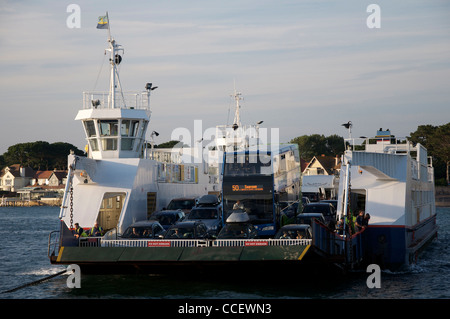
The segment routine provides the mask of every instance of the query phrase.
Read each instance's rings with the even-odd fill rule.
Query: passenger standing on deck
[[[84,231],[79,225],[79,223],[75,223],[75,233],[74,235],[77,239],[81,237],[87,237],[87,235]]]
[[[364,216],[363,223],[363,228],[366,228],[368,226],[370,218],[370,214],[368,213],[367,212]]]
[[[356,228],[356,232],[360,232],[363,228],[364,222],[364,212],[365,211],[361,210],[359,211],[359,215],[357,216],[355,224]]]
[[[91,228],[89,236],[94,237],[104,236],[103,235],[103,230],[101,226],[100,227],[96,221],[93,228]]]

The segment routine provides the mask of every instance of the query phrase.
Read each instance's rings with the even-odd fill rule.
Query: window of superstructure
[[[130,122],[130,120],[122,120],[121,125],[121,136],[129,136]]]
[[[100,135],[103,136],[117,136],[118,134],[118,120],[100,120],[99,123]]]
[[[95,125],[93,120],[89,120],[84,122],[85,126],[86,134],[88,138],[93,137],[97,136],[96,135]]]

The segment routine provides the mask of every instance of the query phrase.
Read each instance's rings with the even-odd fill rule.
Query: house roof
[[[47,170],[45,171],[37,171],[34,177],[37,179],[49,179],[53,174],[58,178],[56,179],[61,180],[66,177],[67,177],[67,171],[57,170]]]
[[[37,171],[36,172],[34,177],[37,179],[46,179],[50,178],[51,174],[52,176],[53,171],[39,171],[41,170]]]
[[[9,170],[9,172],[15,177],[21,177],[20,173],[20,169],[23,168],[25,169],[25,175],[24,177],[32,178],[35,174],[35,171],[30,167],[24,167],[19,164],[14,164],[9,166],[8,166],[1,170],[0,177],[4,175],[6,172],[8,168]]]
[[[341,165],[340,158],[339,158],[332,156],[327,156],[321,155],[323,156],[315,156],[310,162],[307,167],[311,166],[316,160],[325,170],[326,170],[329,175],[333,173],[334,170],[336,170],[340,169]]]

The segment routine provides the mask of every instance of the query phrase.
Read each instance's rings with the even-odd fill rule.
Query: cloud
[[[244,122],[264,121],[264,125],[280,128],[280,136],[285,141],[303,134],[342,134],[340,124],[352,119],[355,134],[369,135],[386,122],[395,134],[405,135],[416,129],[417,124],[440,124],[450,117],[448,106],[450,97],[446,87],[450,73],[449,52],[450,21],[446,17],[450,5],[437,1],[411,1],[407,3],[380,1],[382,26],[378,31],[366,28],[366,4],[356,1],[337,2],[331,1],[204,1],[141,2],[77,1],[81,8],[81,29],[69,29],[66,25],[66,3],[46,2],[3,2],[0,12],[0,69],[0,98],[8,116],[0,118],[0,135],[11,137],[0,142],[0,155],[12,144],[33,139],[59,139],[73,141],[81,148],[85,145],[81,124],[72,121],[81,104],[82,90],[106,89],[108,85],[108,61],[103,54],[106,46],[107,31],[95,29],[97,17],[109,11],[113,37],[126,48],[120,70],[124,90],[142,90],[146,82],[152,82],[160,88],[153,93],[151,128],[161,133],[159,142],[167,141],[173,128],[192,126],[195,119],[203,119],[205,127],[226,123],[234,112],[231,97],[234,80],[244,97],[241,116]]]

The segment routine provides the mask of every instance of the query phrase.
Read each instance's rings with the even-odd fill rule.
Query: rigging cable
[[[94,86],[94,87],[92,91],[95,91],[100,75],[102,72],[103,67],[106,55],[106,51],[105,53],[98,73]]]

